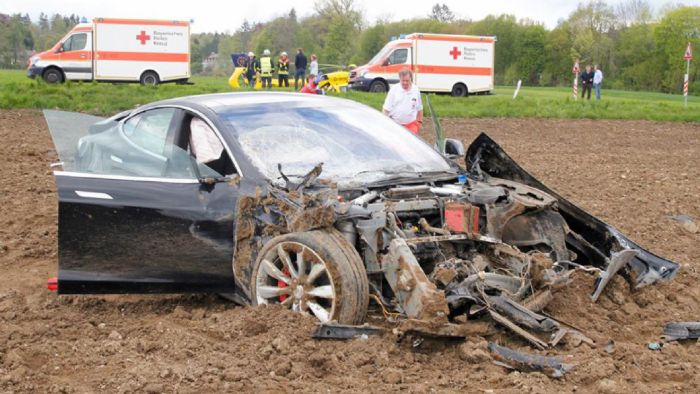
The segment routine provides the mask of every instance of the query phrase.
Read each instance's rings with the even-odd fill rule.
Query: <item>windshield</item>
[[[377,63],[388,55],[389,52],[393,49],[393,45],[392,44],[388,44],[380,50],[367,64],[373,64]]]
[[[303,176],[319,163],[323,163],[322,178],[331,179],[343,187],[355,186],[398,177],[414,177],[420,174],[454,172],[448,162],[427,144],[379,112],[364,106],[350,103],[341,103],[340,105],[315,107],[295,107],[291,104],[273,104],[229,110],[219,115],[235,127],[238,142],[249,160],[268,178],[279,185],[281,176],[278,167],[279,163],[285,175]]]

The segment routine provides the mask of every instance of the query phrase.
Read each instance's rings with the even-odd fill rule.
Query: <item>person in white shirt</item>
[[[314,54],[313,54],[309,57],[311,58],[310,69],[309,75],[310,74],[314,74],[312,75],[318,76],[319,74],[318,64],[317,60],[317,56]]]
[[[594,68],[595,69],[593,81],[593,87],[595,92],[596,100],[600,100],[601,98],[601,87],[603,78],[603,74],[598,65],[595,65]]]
[[[423,109],[420,91],[412,81],[412,72],[407,67],[399,71],[399,77],[400,83],[392,86],[388,93],[383,106],[383,112],[392,119],[406,128],[413,133],[417,135],[420,127],[423,121]]]

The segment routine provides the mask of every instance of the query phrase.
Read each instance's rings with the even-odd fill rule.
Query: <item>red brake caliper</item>
[[[278,280],[278,287],[283,288],[287,287],[287,285],[284,281]],[[279,301],[282,302],[284,302],[287,298],[289,296],[285,295],[280,295],[279,297]],[[288,270],[285,266],[282,270],[282,272],[286,275],[284,276],[290,277],[290,275]]]

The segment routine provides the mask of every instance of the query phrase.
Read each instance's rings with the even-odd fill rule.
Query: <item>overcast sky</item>
[[[245,19],[249,21],[266,21],[278,16],[287,14],[293,5],[300,17],[311,14],[313,9],[314,0],[268,0],[258,1],[236,0],[226,2],[210,0],[183,1],[139,0],[104,1],[92,0],[65,0],[57,1],[35,0],[0,0],[0,14],[28,13],[34,22],[42,11],[48,14],[77,14],[91,19],[95,17],[144,18],[182,20],[194,20],[192,27],[193,32],[235,31]],[[550,29],[556,26],[558,20],[566,18],[578,5],[579,1],[551,0],[478,0],[444,0],[440,1],[426,0],[403,0],[399,1],[355,0],[365,17],[370,23],[374,23],[377,19],[396,20],[427,16],[435,2],[444,3],[459,17],[478,20],[490,14],[512,13],[518,18],[528,18],[542,22]],[[649,0],[650,4],[657,9],[668,2],[668,0]],[[680,2],[687,5],[700,5],[700,0],[680,0],[673,3]],[[607,0],[608,5],[618,4],[621,0]]]

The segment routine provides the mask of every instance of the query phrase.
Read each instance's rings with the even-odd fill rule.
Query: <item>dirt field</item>
[[[215,296],[106,296],[58,297],[45,289],[46,278],[56,275],[57,204],[55,186],[48,164],[56,160],[46,126],[39,111],[0,111],[0,207],[0,392],[232,392],[341,391],[474,392],[485,391],[526,392],[691,392],[700,387],[700,342],[668,343],[659,351],[648,350],[647,343],[659,340],[665,321],[700,320],[700,234],[685,229],[670,216],[686,213],[700,225],[700,125],[620,121],[487,119],[442,121],[448,135],[469,142],[481,131],[486,131],[532,174],[585,209],[612,224],[650,250],[681,263],[681,271],[673,283],[632,292],[621,278],[614,280],[596,305],[589,301],[593,277],[582,273],[547,309],[548,313],[575,326],[597,341],[597,347],[569,343],[547,352],[577,366],[560,380],[538,373],[510,372],[492,363],[482,337],[460,342],[427,341],[414,349],[410,340],[397,343],[390,337],[342,342],[320,342],[310,338],[313,320],[273,308],[239,308]],[[500,334],[489,339],[528,351],[529,347],[519,339]]]

